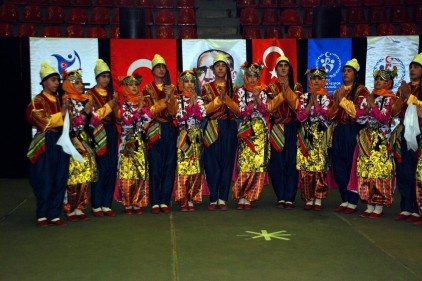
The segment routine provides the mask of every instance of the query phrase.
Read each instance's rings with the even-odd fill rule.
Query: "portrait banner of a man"
[[[218,53],[222,53],[226,55],[230,65],[229,65],[231,73],[232,79],[234,81],[241,64],[243,64],[246,60],[246,40],[242,39],[190,39],[182,41],[183,70],[196,68],[200,74],[198,78],[200,85],[210,82],[214,80],[214,74],[212,70],[213,60]]]

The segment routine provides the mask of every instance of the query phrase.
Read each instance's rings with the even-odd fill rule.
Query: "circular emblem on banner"
[[[316,66],[318,68],[324,67],[326,69],[328,78],[332,78],[336,76],[339,72],[341,69],[341,60],[339,56],[337,54],[329,52],[326,52],[317,57]]]
[[[396,57],[387,56],[384,58],[382,58],[377,61],[373,68],[373,72],[376,70],[384,69],[388,69],[392,70],[394,66],[397,68],[397,76],[394,80],[394,83],[393,88],[397,88],[401,82],[401,81],[405,80],[406,71],[406,67],[401,59]]]

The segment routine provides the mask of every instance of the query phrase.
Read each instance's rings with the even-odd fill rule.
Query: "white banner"
[[[243,64],[246,60],[246,40],[242,39],[183,39],[182,44],[183,70],[193,69],[197,69],[201,71],[203,75],[200,75],[199,80],[201,86],[206,83],[214,80],[214,74],[210,68],[213,63],[213,59],[218,52],[222,52],[226,54],[229,61],[233,81],[235,80],[241,64]]]
[[[82,69],[83,81],[86,89],[92,87],[96,84],[94,70],[95,64],[98,58],[98,40],[94,38],[38,38],[30,37],[30,59],[31,81],[31,98],[37,94],[42,90],[42,86],[40,84],[41,79],[39,74],[41,62],[45,61],[48,63],[60,73],[64,70],[71,70]]]
[[[365,84],[369,91],[372,91],[374,87],[373,71],[380,69],[392,69],[396,66],[398,75],[394,80],[393,92],[396,92],[402,80],[409,82],[409,65],[414,56],[418,53],[419,45],[419,36],[372,36],[367,38],[367,48],[366,69]]]

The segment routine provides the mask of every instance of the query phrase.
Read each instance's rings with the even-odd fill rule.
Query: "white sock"
[[[160,208],[164,208],[167,207],[165,208],[169,207],[165,204],[160,204]]]
[[[313,200],[309,200],[311,201],[307,201],[306,205],[313,205]]]
[[[85,213],[83,211],[79,209],[75,209],[75,214],[78,215],[82,215]]]
[[[210,205],[216,205],[217,203],[217,201],[213,201],[215,202],[210,202]]]
[[[404,211],[399,214],[403,215],[408,216],[412,213],[405,211]]]
[[[225,201],[221,199],[218,199],[218,204],[225,204]]]
[[[348,202],[344,202],[339,205],[342,207],[346,207],[350,204]]]
[[[71,216],[76,215],[76,210],[70,213],[67,213],[67,216]]]
[[[381,214],[383,210],[383,205],[376,205],[374,211],[373,212],[377,214]]]
[[[294,204],[290,201],[286,201],[287,204]]]
[[[245,204],[245,200],[246,199],[242,198],[239,200],[239,204]]]
[[[375,208],[374,205],[369,205],[368,203],[367,208],[365,211],[367,213],[372,213],[373,212]]]
[[[417,213],[412,213],[411,215],[415,217],[419,217],[421,216]]]
[[[125,209],[127,210],[133,208],[130,206],[126,206]]]
[[[321,206],[322,202],[322,200],[320,199],[315,199],[315,205],[317,205]]]
[[[98,208],[92,208],[93,213],[94,212],[97,212],[102,211],[102,208],[100,207]]]
[[[244,200],[244,204],[246,205],[250,205],[250,201],[249,201],[245,199]]]
[[[110,211],[112,210],[108,207],[101,207],[102,211],[105,212]]]
[[[133,206],[133,209],[137,210],[140,209],[141,209],[141,208],[137,206]]]
[[[278,201],[278,203],[284,203],[285,201],[286,200],[282,200]]]
[[[48,219],[45,217],[41,217],[43,218],[38,218],[37,221],[44,221]]]
[[[159,205],[153,205],[152,208],[159,208]]]
[[[188,201],[188,206],[192,207],[193,205],[194,207],[194,203],[192,201]]]
[[[61,219],[59,218],[55,218],[51,220],[52,222],[59,221]]]
[[[358,208],[357,207],[357,205],[349,203],[347,204],[347,208],[354,209]]]

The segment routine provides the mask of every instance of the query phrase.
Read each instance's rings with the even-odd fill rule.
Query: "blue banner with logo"
[[[330,94],[342,84],[342,68],[347,61],[351,59],[352,47],[352,39],[348,38],[336,38],[334,39],[308,39],[308,68],[319,68],[323,67],[327,70],[326,88]]]

